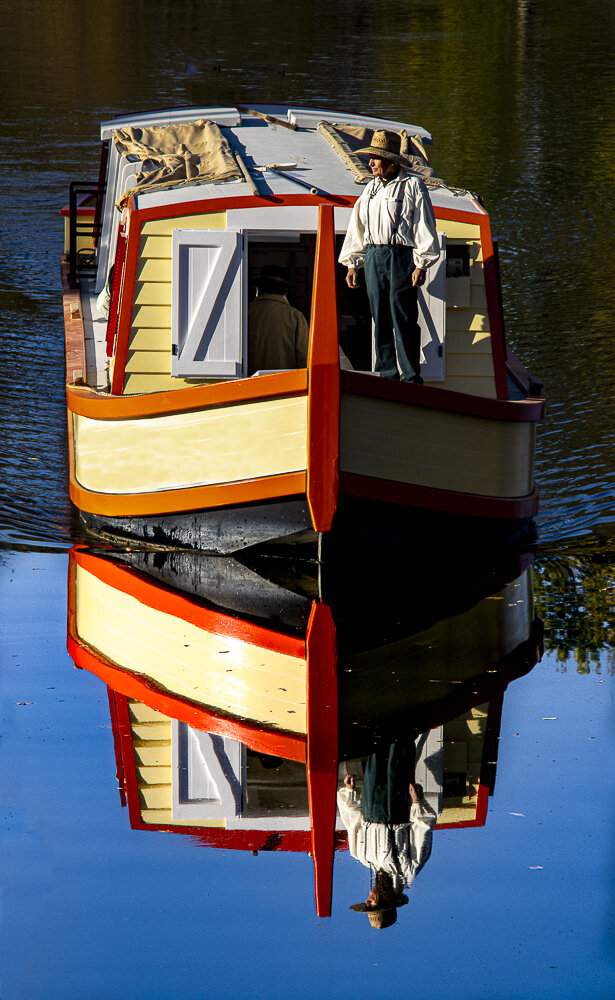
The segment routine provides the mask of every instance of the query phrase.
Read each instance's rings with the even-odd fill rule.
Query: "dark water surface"
[[[386,0],[311,4],[113,0],[103,4],[24,2],[0,4],[3,58],[0,62],[1,123],[0,403],[2,655],[0,881],[2,900],[1,1000],[209,997],[394,997],[417,989],[422,996],[503,1000],[615,997],[612,822],[615,793],[613,778],[615,551],[614,277],[612,237],[615,214],[615,7],[607,0],[519,0],[498,4]],[[549,412],[539,431],[536,477],[541,489],[537,555],[533,571],[536,611],[544,622],[546,654],[539,665],[510,684],[503,702],[496,789],[483,827],[436,831],[432,858],[417,880],[395,927],[378,933],[347,906],[364,897],[366,876],[346,852],[336,856],[332,919],[315,919],[311,860],[304,853],[215,851],[184,837],[131,830],[118,797],[106,687],[89,672],[73,670],[66,648],[67,549],[82,536],[67,491],[62,321],[58,262],[64,234],[58,211],[67,200],[69,181],[97,179],[99,122],[118,113],[182,104],[231,105],[237,102],[317,105],[410,119],[433,131],[433,161],[446,180],[481,193],[499,238],[507,341],[546,386]]]

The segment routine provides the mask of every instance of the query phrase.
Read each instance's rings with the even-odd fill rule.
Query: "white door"
[[[421,377],[426,381],[443,381],[445,377],[446,277],[446,235],[438,232],[440,247],[440,257],[427,271],[426,283],[419,291],[418,299],[419,313],[419,324],[421,331],[421,345],[424,358],[421,362]]]

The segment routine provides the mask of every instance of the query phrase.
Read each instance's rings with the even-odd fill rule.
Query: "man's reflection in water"
[[[344,786],[338,790],[338,806],[341,818],[347,830],[350,854],[373,872],[373,885],[365,902],[353,905],[350,909],[367,913],[372,926],[381,930],[397,921],[397,909],[409,902],[402,889],[411,886],[417,874],[430,857],[433,831],[438,816],[425,800],[422,787],[414,782],[416,745],[410,740],[404,743],[396,741],[371,754],[366,763],[361,797],[355,786],[355,777],[350,774],[345,775]]]

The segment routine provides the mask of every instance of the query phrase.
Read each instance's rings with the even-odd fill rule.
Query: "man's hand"
[[[413,804],[419,804],[423,795],[423,789],[421,785],[410,783],[409,785],[409,789],[411,800]]]
[[[348,269],[346,277],[346,282],[348,286],[352,289],[359,288],[359,272],[357,268],[352,268],[352,267]]]
[[[355,780],[354,776],[350,774],[346,774],[344,778],[344,784],[348,789],[354,789],[355,785]]]
[[[412,286],[415,287],[421,286],[425,283],[426,277],[426,273],[425,269],[417,267],[413,272],[411,278]]]

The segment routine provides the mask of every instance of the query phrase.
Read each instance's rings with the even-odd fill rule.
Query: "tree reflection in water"
[[[559,545],[556,552],[547,548],[539,553],[534,566],[535,599],[537,612],[544,623],[544,639],[546,651],[555,653],[560,671],[567,672],[566,661],[575,659],[578,674],[601,673],[601,653],[607,653],[602,658],[602,666],[606,661],[608,673],[615,674],[615,553],[612,540],[592,536],[586,540],[577,540],[570,547]]]

